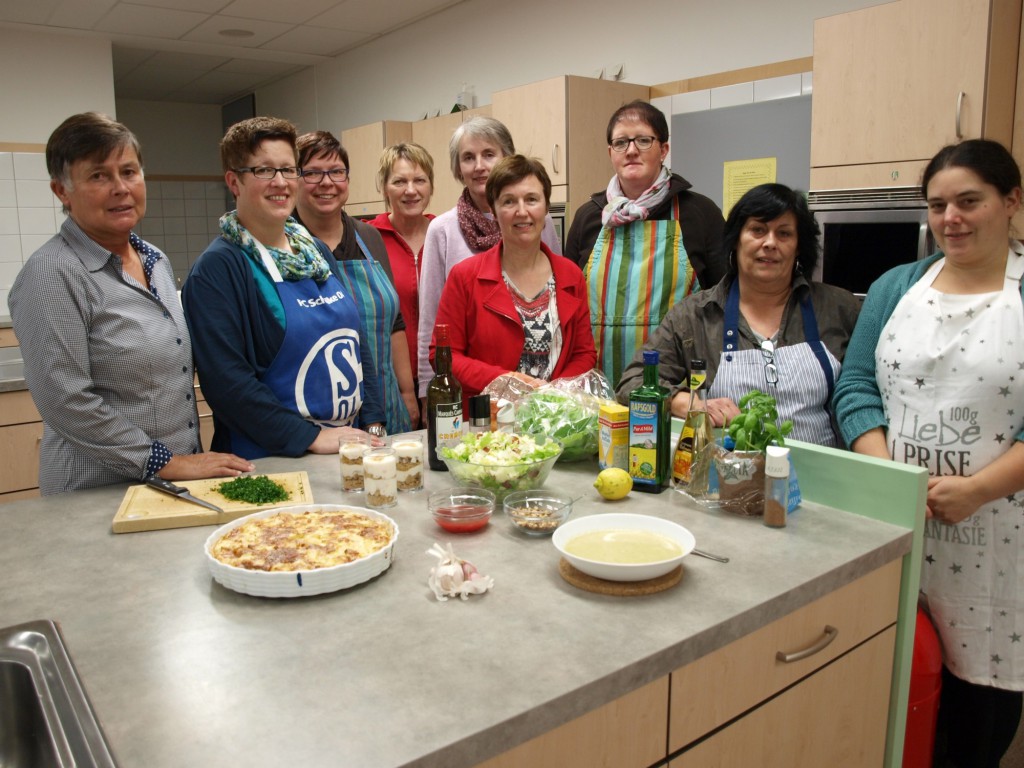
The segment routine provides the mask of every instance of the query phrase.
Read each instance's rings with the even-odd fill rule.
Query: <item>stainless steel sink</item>
[[[91,766],[116,766],[115,762],[55,623],[43,620],[0,629],[0,768],[63,768]]]

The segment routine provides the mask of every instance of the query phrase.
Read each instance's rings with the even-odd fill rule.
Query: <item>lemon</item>
[[[601,471],[596,478],[594,486],[603,497],[610,500],[622,499],[630,493],[633,485],[633,480],[629,473],[620,468],[608,468]]]

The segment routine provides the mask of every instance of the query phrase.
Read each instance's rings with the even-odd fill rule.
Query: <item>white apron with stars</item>
[[[945,260],[939,259],[899,302],[881,334],[876,350],[876,374],[888,421],[888,445],[895,460],[927,468],[931,476],[972,475],[1008,451],[1024,424],[1024,310],[1019,287],[1024,266],[1024,250],[1016,242],[1009,254],[1003,290],[991,293],[967,295],[942,294],[931,287]],[[986,504],[956,526],[930,519],[926,521],[921,583],[922,597],[941,638],[945,664],[956,676],[967,681],[1012,690],[1024,690],[1024,535],[1024,492]]]

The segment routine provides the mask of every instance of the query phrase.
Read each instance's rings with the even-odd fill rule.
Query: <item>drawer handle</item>
[[[826,625],[822,637],[812,645],[802,650],[789,653],[778,651],[775,656],[777,660],[784,663],[792,663],[809,657],[825,649],[838,635],[838,629],[830,625]]]

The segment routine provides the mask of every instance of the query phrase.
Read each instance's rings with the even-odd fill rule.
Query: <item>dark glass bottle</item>
[[[429,467],[436,471],[447,471],[447,466],[437,454],[437,446],[454,445],[461,439],[463,426],[462,399],[462,387],[452,374],[452,360],[450,344],[449,328],[447,324],[438,324],[435,330],[435,374],[428,386],[426,395],[427,411],[428,446],[427,450]]]
[[[643,353],[644,367],[644,384],[631,392],[629,400],[629,472],[633,479],[633,490],[655,493],[662,491],[669,476],[671,444],[671,418],[669,408],[669,388],[659,385],[658,370],[658,351],[646,349]]]

